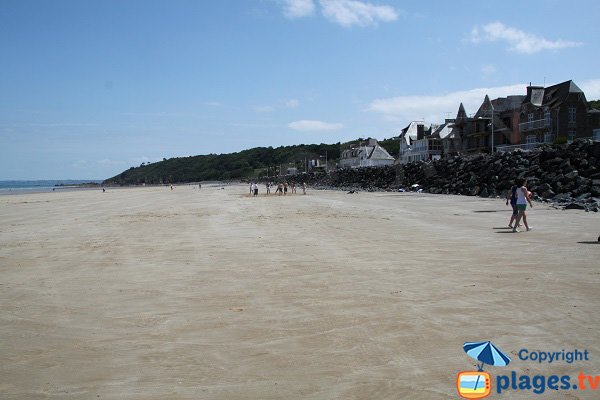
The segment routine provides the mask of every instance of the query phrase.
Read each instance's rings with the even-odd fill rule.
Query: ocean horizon
[[[42,192],[51,191],[57,188],[67,188],[83,184],[90,183],[99,184],[103,182],[103,180],[91,179],[76,180],[70,179],[65,179],[61,180],[0,180],[0,194],[26,192]]]

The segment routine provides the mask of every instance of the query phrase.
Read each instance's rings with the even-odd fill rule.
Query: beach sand
[[[492,375],[506,373],[578,376],[579,371],[600,376],[600,246],[596,242],[600,229],[600,215],[575,210],[562,212],[537,203],[528,214],[533,231],[514,234],[505,229],[510,213],[503,200],[426,194],[311,191],[306,195],[270,196],[248,197],[246,185],[203,186],[202,190],[189,186],[116,189],[0,196],[0,399],[456,399],[455,379],[459,371],[475,369],[476,361],[462,352],[465,341],[490,340],[513,358],[509,367],[485,367]],[[520,360],[516,354],[522,348],[534,351],[589,350],[590,361],[546,364]],[[579,391],[547,393],[542,398],[597,399],[600,392]],[[489,398],[538,398],[530,391],[511,390]]]

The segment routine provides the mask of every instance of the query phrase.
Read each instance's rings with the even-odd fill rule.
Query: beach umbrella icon
[[[511,359],[489,341],[482,342],[468,342],[464,343],[463,348],[466,353],[473,358],[474,358],[483,363],[477,367],[479,371],[483,371],[484,364],[496,366],[505,366],[510,363]],[[476,389],[480,378],[479,374],[474,386]]]
[[[505,366],[510,363],[511,359],[498,348],[489,341],[482,342],[468,342],[464,343],[463,348],[466,353],[473,358],[474,358],[483,363],[478,367],[480,371],[483,371],[484,364],[496,366]]]

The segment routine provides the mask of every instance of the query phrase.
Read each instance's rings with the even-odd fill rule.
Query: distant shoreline
[[[207,188],[217,186],[222,186],[241,183],[239,181],[235,182],[221,182],[217,181],[195,182],[184,183],[162,184],[137,184],[125,185],[103,184],[102,181],[91,181],[89,180],[81,183],[67,183],[68,181],[0,181],[0,196],[9,195],[32,194],[73,191],[94,190],[99,190],[103,189],[110,190],[132,188],[171,187],[193,186],[197,187],[199,184]],[[53,185],[47,184],[32,184],[27,187],[26,182],[36,183],[43,182],[65,182],[63,183],[57,183]],[[17,183],[16,185],[8,186],[12,182]]]
[[[9,194],[29,193],[48,192],[56,191],[57,189],[64,190],[68,190],[84,185],[88,187],[100,187],[102,180],[91,179],[81,180],[65,179],[63,180],[0,180],[0,195]]]

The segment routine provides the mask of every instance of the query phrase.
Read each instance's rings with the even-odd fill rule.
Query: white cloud
[[[367,110],[383,114],[386,119],[391,120],[403,121],[405,123],[423,118],[428,122],[438,123],[443,121],[448,112],[452,118],[456,115],[461,101],[466,109],[467,114],[474,114],[482,103],[486,94],[491,98],[504,97],[511,95],[526,95],[526,84],[514,84],[516,85],[488,88],[479,88],[463,91],[459,91],[441,95],[433,96],[401,96],[392,98],[376,99],[369,106]]]
[[[467,114],[475,114],[487,94],[491,99],[513,95],[526,95],[527,82],[507,86],[484,88],[479,88],[463,91],[458,91],[440,95],[428,96],[403,96],[388,98],[376,99],[367,107],[367,111],[381,113],[386,120],[404,123],[423,118],[428,122],[437,123],[442,122],[449,112],[451,119],[455,117],[461,102],[464,106]],[[600,79],[593,79],[576,83],[584,92],[588,100],[600,99]]]
[[[505,25],[500,22],[493,22],[480,27],[476,26],[471,33],[471,41],[474,43],[479,43],[483,41],[489,42],[493,42],[501,40],[509,44],[509,50],[524,54],[533,54],[545,50],[556,50],[565,48],[581,46],[583,43],[563,40],[551,41],[531,33],[524,32],[516,28],[510,27]]]
[[[364,26],[375,25],[379,22],[389,22],[398,19],[398,12],[390,6],[384,5],[378,5],[356,0],[320,0],[323,15],[328,19],[345,27],[349,27],[353,25]]]
[[[298,121],[295,121],[288,124],[288,127],[294,130],[301,131],[327,131],[338,130],[343,128],[343,124],[339,123],[329,123],[321,121],[311,120],[302,120]]]
[[[286,17],[292,19],[304,17],[309,16],[313,14],[315,10],[315,5],[313,0],[282,0],[283,12]]]
[[[592,100],[596,100],[600,99],[600,79],[594,79],[586,81],[580,83],[574,82],[583,90],[588,101]]]
[[[285,106],[288,108],[295,108],[299,106],[299,101],[295,99],[291,99],[285,102]]]

